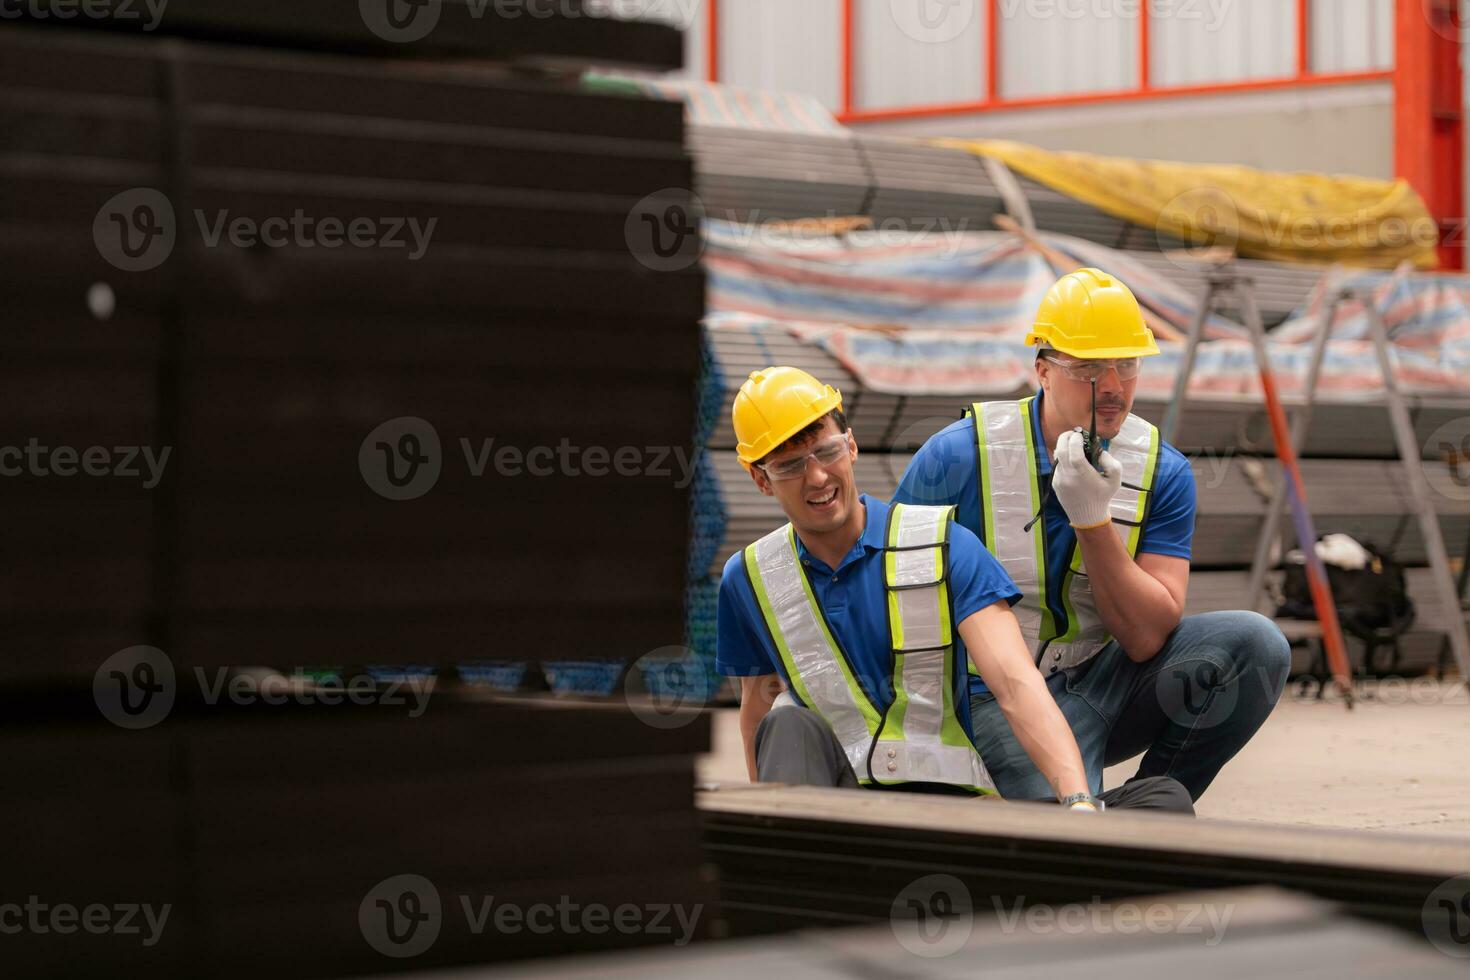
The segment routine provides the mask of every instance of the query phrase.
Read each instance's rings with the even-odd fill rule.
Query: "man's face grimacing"
[[[1085,360],[1054,350],[1046,350],[1037,358],[1036,367],[1046,401],[1058,414],[1066,430],[1081,427],[1085,432],[1092,424],[1092,387],[1089,376],[1097,376],[1097,433],[1104,439],[1116,438],[1132,408],[1139,369],[1139,358],[1125,358],[1113,360]]]
[[[831,415],[821,419],[820,428],[775,451],[751,466],[750,474],[762,493],[777,499],[786,515],[798,531],[819,534],[837,531],[851,520],[859,504],[853,469],[857,448],[850,432],[841,432]],[[804,472],[796,473],[804,461]]]

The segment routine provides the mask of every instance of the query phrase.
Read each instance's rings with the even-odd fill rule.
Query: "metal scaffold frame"
[[[1338,290],[1323,305],[1301,404],[1288,427],[1267,352],[1266,337],[1251,279],[1224,266],[1209,271],[1206,288],[1189,330],[1184,356],[1160,432],[1163,442],[1172,440],[1185,402],[1205,324],[1221,294],[1233,291],[1250,333],[1281,465],[1274,491],[1257,540],[1249,582],[1249,604],[1253,609],[1260,601],[1283,510],[1290,503],[1323,636],[1323,642],[1334,677],[1345,693],[1350,691],[1350,670],[1325,570],[1312,545],[1317,538],[1297,459],[1307,434],[1328,343],[1338,309],[1346,302],[1360,302],[1367,316],[1399,457],[1440,600],[1455,613],[1449,617],[1447,638],[1464,680],[1470,684],[1470,639],[1460,597],[1423,466],[1410,415],[1392,367],[1387,330],[1371,295],[1351,289]]]

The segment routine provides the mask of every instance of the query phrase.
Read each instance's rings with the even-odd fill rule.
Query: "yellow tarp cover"
[[[944,139],[939,143],[1001,160],[1014,171],[1116,217],[1196,245],[1223,245],[1246,257],[1310,264],[1340,263],[1390,269],[1407,259],[1423,270],[1437,267],[1438,227],[1419,196],[1407,182],[1309,173],[1276,173],[1240,166],[1191,164],[1051,151],[1012,141]]]

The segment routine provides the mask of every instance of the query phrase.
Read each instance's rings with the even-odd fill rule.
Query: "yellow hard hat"
[[[1026,339],[1026,344],[1052,348],[1075,357],[1103,359],[1149,356],[1160,353],[1153,334],[1146,324],[1136,298],[1124,283],[1096,268],[1083,268],[1062,277],[1048,291],[1041,304],[1032,328]]]
[[[739,460],[746,469],[806,427],[842,405],[840,392],[829,385],[825,385],[803,370],[787,366],[774,366],[752,373],[741,387],[734,400],[732,414]]]

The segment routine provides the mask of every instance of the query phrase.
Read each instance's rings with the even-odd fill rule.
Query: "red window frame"
[[[1030,108],[1243,92],[1299,87],[1389,80],[1394,76],[1391,70],[1326,73],[1312,72],[1310,61],[1310,0],[1296,0],[1297,44],[1295,72],[1285,77],[1204,84],[1156,86],[1151,79],[1150,6],[1148,0],[1140,1],[1138,83],[1134,88],[1055,95],[1008,98],[1000,93],[1001,23],[998,0],[986,1],[987,47],[983,63],[986,80],[986,98],[977,101],[872,109],[861,108],[856,101],[856,0],[834,0],[840,4],[841,38],[841,105],[835,116],[844,124],[951,115],[972,114]],[[706,0],[706,78],[712,82],[720,82],[720,0]]]

